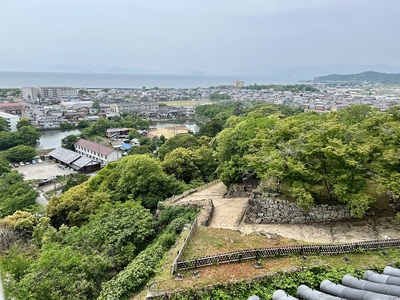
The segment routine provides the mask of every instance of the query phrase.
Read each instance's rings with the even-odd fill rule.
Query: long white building
[[[78,93],[78,91],[76,88],[63,86],[64,87],[26,87],[22,88],[22,90],[23,98],[26,100],[42,98],[43,99],[63,99],[76,98]]]
[[[75,150],[76,152],[93,160],[101,163],[102,166],[106,165],[109,162],[116,161],[121,157],[121,153],[117,150],[104,146],[100,144],[83,139],[79,139],[75,144]]]

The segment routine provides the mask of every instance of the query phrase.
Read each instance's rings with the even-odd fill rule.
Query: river
[[[78,135],[81,131],[77,129],[72,130],[68,131],[55,130],[41,131],[42,135],[39,142],[36,146],[36,150],[51,149],[56,148],[61,146],[61,140],[65,137],[73,134]],[[195,133],[200,129],[194,121],[184,120],[178,120],[176,121],[161,121],[153,122],[149,127],[157,128],[172,127],[178,125],[184,125],[190,130]]]
[[[56,148],[61,146],[61,140],[65,137],[69,135],[75,134],[76,135],[80,134],[81,131],[77,129],[68,131],[55,130],[41,131],[41,137],[38,144],[35,146],[36,150],[51,149]]]

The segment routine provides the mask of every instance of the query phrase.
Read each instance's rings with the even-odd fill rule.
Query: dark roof
[[[320,291],[310,289],[310,288],[305,285],[299,286],[297,290],[297,298],[293,297],[282,290],[277,290],[273,295],[272,300],[299,299],[310,300],[317,299],[338,300],[342,299],[345,300],[372,299],[377,300],[381,299],[386,300],[400,300],[400,269],[386,266],[382,275],[369,270],[365,272],[362,279],[356,278],[348,274],[342,278],[342,284],[338,284],[334,283],[329,280],[323,280],[320,284]],[[257,299],[256,296],[251,296],[254,298],[247,298],[250,299]]]
[[[75,144],[83,148],[90,150],[94,152],[99,153],[105,156],[107,156],[113,152],[114,150],[100,144],[83,139],[79,139]]]
[[[81,156],[78,160],[74,161],[71,166],[75,169],[80,169],[87,165],[91,163],[93,161],[89,158],[84,156]]]
[[[66,164],[69,164],[75,161],[81,157],[81,155],[73,151],[60,147],[52,151],[48,154],[49,156],[54,158]]]

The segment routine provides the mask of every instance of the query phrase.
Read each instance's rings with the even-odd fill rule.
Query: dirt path
[[[240,222],[247,204],[247,198],[222,198],[226,192],[226,186],[222,183],[218,183],[202,191],[194,193],[176,202],[181,203],[189,201],[200,201],[206,199],[212,199],[214,204],[214,211],[210,227],[238,230],[246,234],[257,232],[267,235],[279,235],[288,238],[310,242],[330,243],[353,242],[379,239],[383,239],[387,237],[394,238],[400,238],[400,232],[396,226],[387,218],[373,218],[350,222],[348,221],[331,223],[304,225],[306,224],[247,224]]]

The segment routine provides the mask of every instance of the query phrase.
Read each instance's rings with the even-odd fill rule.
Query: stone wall
[[[250,197],[253,190],[253,186],[249,185],[239,184],[233,184],[235,185],[231,186],[225,196],[225,198],[235,198],[240,197],[238,198],[244,197]]]
[[[286,223],[299,224],[319,222],[339,221],[351,218],[350,211],[348,208],[342,205],[335,206],[329,205],[319,205],[311,207],[308,211],[299,208],[295,202],[274,199],[265,197],[254,192],[249,199],[248,207],[244,217],[244,223],[257,224]]]

